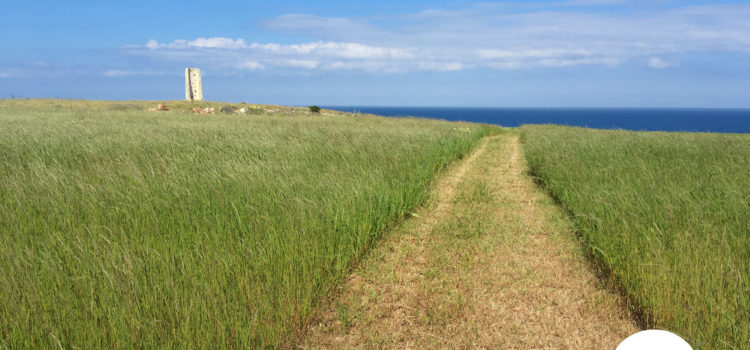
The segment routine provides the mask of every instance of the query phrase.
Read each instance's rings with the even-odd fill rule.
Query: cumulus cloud
[[[282,70],[354,70],[396,73],[415,71],[453,71],[477,68],[512,70],[542,67],[555,68],[589,65],[613,68],[627,62],[646,62],[650,68],[666,68],[675,66],[660,57],[694,53],[750,53],[750,4],[688,6],[612,12],[591,10],[593,6],[620,6],[621,0],[568,0],[542,9],[528,4],[485,3],[458,10],[428,10],[415,13],[373,18],[339,18],[300,14],[290,14],[271,19],[264,24],[269,29],[319,40],[289,44],[248,42],[241,38],[214,37],[176,40],[164,44],[151,39],[144,45],[129,48],[135,53],[162,59],[206,65],[220,69],[259,70],[273,71]]]
[[[188,42],[188,45],[193,47],[212,48],[221,48],[234,49],[243,48],[247,46],[246,42],[242,39],[238,39],[234,40],[228,38],[218,37],[213,38],[198,38],[194,41]]]
[[[217,66],[232,67],[242,70],[257,70],[273,68],[339,70],[355,70],[401,72],[409,70],[404,65],[418,66],[419,62],[408,63],[417,57],[418,53],[416,49],[368,45],[352,42],[325,42],[321,41],[284,45],[276,43],[248,43],[241,39],[219,38],[200,38],[193,40],[178,39],[170,43],[160,43],[152,39],[142,46],[130,46],[126,47],[134,52],[164,59],[181,60],[188,59]],[[435,70],[451,70],[460,69],[460,65],[453,64],[448,66],[435,64]],[[112,71],[109,76],[122,76],[126,72]],[[146,48],[146,52],[137,50]]]
[[[160,47],[160,45],[156,40],[152,39],[151,39],[146,43],[145,47],[149,49],[156,49]]]

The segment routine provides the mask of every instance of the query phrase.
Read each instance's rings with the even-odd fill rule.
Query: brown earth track
[[[535,349],[613,349],[623,339],[638,330],[617,296],[603,289],[583,258],[568,219],[552,200],[537,188],[527,174],[517,135],[505,134],[484,139],[473,154],[450,169],[433,187],[431,203],[418,211],[416,216],[388,233],[383,242],[366,257],[311,325],[300,347],[305,348],[468,348]]]

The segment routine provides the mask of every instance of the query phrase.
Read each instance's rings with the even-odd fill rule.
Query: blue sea
[[[367,113],[394,117],[411,116],[458,121],[465,121],[494,124],[510,127],[515,127],[524,124],[554,124],[594,128],[657,131],[679,131],[735,133],[750,133],[750,109],[652,109],[630,108],[486,108],[446,107],[366,107],[344,106],[328,106],[323,108],[343,111]]]

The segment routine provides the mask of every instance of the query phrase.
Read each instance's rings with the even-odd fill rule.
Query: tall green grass
[[[698,349],[745,349],[749,347],[750,331],[750,135],[611,131],[551,126],[523,126],[522,130],[527,159],[532,171],[549,191],[572,215],[591,254],[613,277],[643,314],[648,327],[665,328],[681,335]]]
[[[308,116],[292,111],[284,115],[203,115],[143,112],[144,103],[107,104],[102,102],[49,100],[11,101],[0,101],[0,347],[21,348],[241,348],[283,345],[306,320],[319,298],[344,275],[350,265],[377,237],[379,232],[424,200],[426,186],[435,172],[470,149],[488,129],[479,125],[420,120],[338,115]]]

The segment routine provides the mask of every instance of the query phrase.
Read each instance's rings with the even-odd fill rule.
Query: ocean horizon
[[[365,113],[391,117],[415,117],[494,124],[509,127],[515,127],[525,124],[552,124],[603,129],[619,129],[639,131],[700,132],[735,133],[750,133],[750,108],[574,108],[517,108],[495,107],[413,107],[381,106],[323,106],[323,108],[341,111]]]

